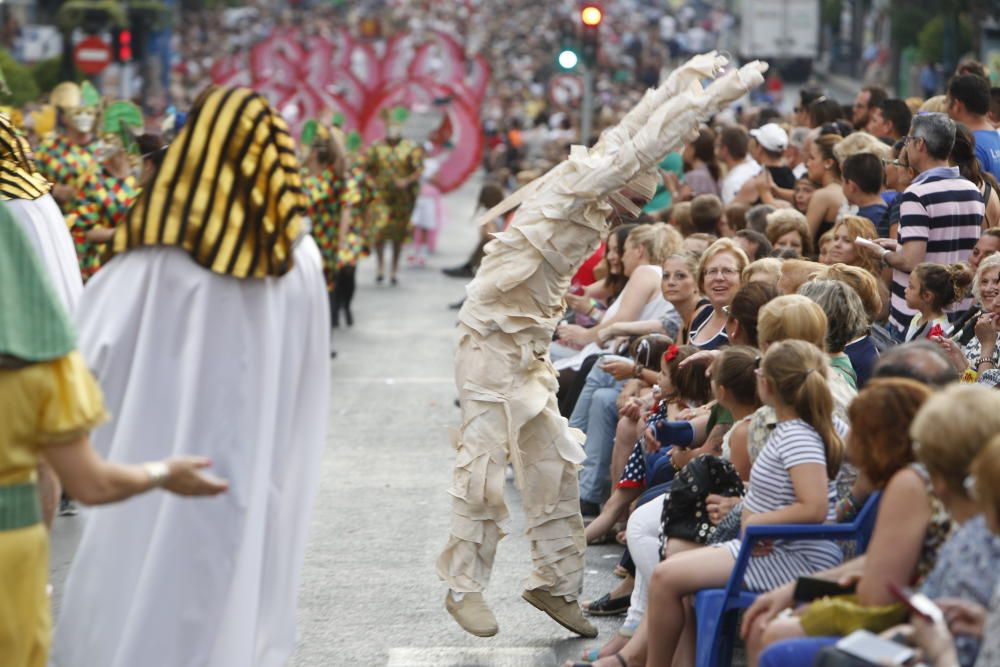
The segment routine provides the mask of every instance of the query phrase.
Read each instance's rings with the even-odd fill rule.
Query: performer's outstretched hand
[[[164,461],[168,467],[168,475],[163,484],[164,489],[173,493],[186,496],[200,496],[215,495],[228,490],[228,481],[200,471],[213,465],[211,460],[205,457],[184,456],[171,458]]]

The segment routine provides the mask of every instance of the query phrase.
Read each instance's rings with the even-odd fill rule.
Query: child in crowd
[[[712,399],[711,386],[706,373],[710,360],[693,361],[682,369],[679,364],[699,350],[691,345],[670,345],[663,354],[656,386],[653,390],[654,406],[645,419],[647,428],[634,445],[621,477],[599,516],[586,527],[585,536],[590,544],[602,542],[622,513],[647,485],[667,482],[674,476],[670,453],[672,444],[690,444],[694,434],[688,422],[672,422],[667,420],[685,408],[701,406]],[[624,418],[628,418],[628,408],[623,408]]]
[[[918,265],[910,275],[909,283],[904,293],[907,306],[917,311],[911,321],[905,336],[905,341],[949,335],[951,328],[948,318],[944,311],[949,305],[961,299],[972,282],[973,276],[971,268],[964,264],[946,265],[927,262]]]
[[[696,197],[692,200],[690,209],[692,226],[697,233],[721,235],[720,227],[724,214],[723,203],[716,195],[704,194]]]
[[[805,215],[811,199],[817,188],[815,184],[806,176],[802,176],[796,181],[793,193],[793,204],[795,209]]]
[[[881,196],[884,174],[880,158],[872,153],[857,153],[846,158],[842,165],[844,194],[849,204],[858,207],[857,215],[868,219],[877,227],[883,218],[888,207]]]

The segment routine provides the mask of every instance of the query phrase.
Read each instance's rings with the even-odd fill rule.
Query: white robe
[[[294,250],[294,269],[281,278],[243,280],[214,274],[196,264],[182,249],[166,247],[137,248],[113,259],[88,283],[79,311],[80,349],[102,385],[112,421],[94,433],[94,446],[110,460],[135,463],[184,454],[210,456],[214,473],[229,480],[231,490],[213,499],[187,499],[157,490],[119,504],[88,510],[80,546],[70,570],[54,640],[51,665],[66,667],[280,667],[290,658],[296,642],[296,603],[312,504],[317,488],[328,413],[328,303],[319,250],[307,235]]]
[[[83,290],[83,285],[77,256],[73,240],[66,225],[64,217],[51,195],[47,194],[35,200],[17,199],[5,201],[6,206],[29,239],[44,267],[57,296],[69,315],[73,316]]]

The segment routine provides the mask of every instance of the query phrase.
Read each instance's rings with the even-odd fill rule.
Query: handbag
[[[675,476],[671,488],[666,494],[661,515],[661,532],[660,536],[661,558],[665,555],[667,538],[677,538],[701,544],[708,544],[718,529],[710,520],[706,506],[706,496],[713,494],[729,497],[742,497],[744,490],[743,483],[734,467],[729,461],[713,455],[703,454],[692,460]]]

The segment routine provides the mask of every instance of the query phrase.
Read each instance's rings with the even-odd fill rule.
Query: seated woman
[[[952,597],[954,598],[934,600],[943,612],[943,619],[932,625],[919,618],[910,619],[914,627],[910,628],[916,647],[922,650],[926,662],[934,667],[990,667],[1000,663],[1000,594],[992,593],[987,600]],[[972,492],[983,514],[979,519],[985,518],[985,523],[994,536],[1000,535],[1000,436],[995,436],[977,456],[972,465],[970,476],[966,478],[966,485]],[[986,569],[984,581],[991,582],[990,571]],[[986,564],[995,566],[995,558]]]
[[[958,372],[965,373],[968,381],[974,380],[993,386],[1000,385],[1000,347],[1000,263],[1000,255],[991,255],[980,262],[972,286],[972,293],[984,312],[975,318],[974,336],[964,347],[960,347],[954,339],[942,336],[935,336],[931,339],[943,349]]]
[[[598,343],[598,334],[612,323],[657,319],[671,308],[661,294],[662,266],[666,258],[679,249],[681,238],[677,231],[663,223],[648,225],[639,225],[632,229],[624,243],[621,259],[627,282],[619,298],[610,306],[601,319],[594,327],[588,328],[572,324],[562,324],[556,329],[557,340],[552,347],[551,352],[556,370],[571,368],[576,370],[587,357],[607,350]]]
[[[725,328],[729,319],[724,309],[729,306],[741,283],[741,275],[749,262],[745,253],[736,243],[729,239],[719,239],[710,246],[702,256],[698,274],[698,283],[702,293],[708,298],[711,308],[704,308],[696,314],[692,321],[688,342],[702,350],[712,350],[728,344]]]
[[[627,281],[622,264],[622,252],[624,244],[629,234],[637,225],[633,224],[623,224],[609,232],[606,242],[606,250],[602,261],[604,265],[602,271],[605,277],[583,288],[582,293],[578,294],[571,293],[566,295],[567,308],[571,311],[577,324],[581,324],[580,319],[589,320],[592,324],[600,320],[607,308],[619,296]]]
[[[860,627],[875,631],[889,627],[907,614],[889,593],[889,581],[901,587],[917,582],[928,596],[957,595],[986,599],[992,586],[983,586],[982,580],[997,581],[995,561],[989,558],[972,566],[970,552],[955,551],[955,536],[948,538],[952,522],[962,524],[960,542],[992,556],[1000,546],[981,539],[981,523],[974,518],[978,511],[965,483],[972,461],[1000,426],[1000,395],[981,387],[954,385],[933,396],[928,388],[915,389],[912,381],[900,379],[874,380],[850,408],[859,425],[852,430],[850,447],[877,489],[879,476],[887,481],[872,539],[866,554],[828,575],[833,578],[840,576],[857,581],[857,594],[848,600],[818,601],[791,617],[771,621],[780,609],[790,607],[792,582],[762,597],[747,613],[742,630],[747,637],[751,666],[762,647],[775,644],[760,654],[760,664],[770,666],[811,664],[818,650],[835,642],[839,636]],[[975,646],[966,646],[972,651],[961,664],[970,666],[974,660]],[[815,639],[778,641],[806,634],[817,635]],[[823,614],[822,607],[838,607],[836,612]],[[896,423],[909,429],[896,431]]]
[[[857,389],[859,384],[858,376],[851,359],[845,350],[848,343],[863,335],[867,329],[868,322],[861,299],[853,289],[845,283],[834,280],[812,280],[799,287],[798,293],[811,299],[821,307],[826,315],[828,323],[825,348],[832,366],[838,370],[852,388]],[[870,376],[871,367],[867,371]]]
[[[610,231],[606,241],[606,252],[602,261],[604,278],[585,288],[581,295],[569,294],[565,297],[568,309],[565,320],[577,324],[589,323],[591,326],[604,315],[605,311],[620,295],[627,281],[623,271],[621,252],[628,235],[635,225],[623,224]],[[559,373],[559,387],[557,395],[561,414],[567,417],[571,415],[584,386],[587,375],[596,359],[592,358],[581,363],[580,372],[572,369],[567,369]],[[657,332],[653,329],[649,331],[636,332],[640,334]]]
[[[866,318],[866,325],[863,331],[845,346],[844,351],[850,359],[858,378],[858,386],[862,388],[871,376],[880,352],[892,345],[891,338],[886,330],[875,323],[883,317],[883,303],[880,293],[879,281],[869,272],[861,268],[836,262],[815,277],[819,280],[837,280],[849,286],[860,299]],[[884,315],[889,316],[886,309]]]
[[[617,337],[641,335],[652,333],[661,333],[672,337],[677,344],[687,344],[689,333],[693,319],[709,302],[699,291],[696,279],[700,257],[691,252],[680,252],[669,256],[663,266],[663,275],[661,283],[663,297],[671,304],[676,313],[668,312],[668,316],[653,320],[614,323],[602,329],[598,335],[598,340],[602,345]]]

